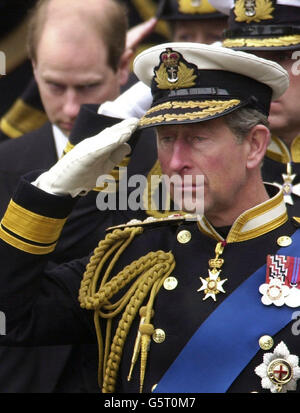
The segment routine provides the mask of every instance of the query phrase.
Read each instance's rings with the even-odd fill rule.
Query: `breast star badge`
[[[210,276],[205,279],[204,280],[201,276],[200,279],[202,282],[202,286],[196,291],[204,291],[205,295],[203,299],[204,300],[205,300],[210,297],[215,301],[216,301],[216,295],[220,293],[220,292],[225,293],[224,288],[223,290],[223,285],[227,279],[221,280],[219,276],[219,275],[221,271],[222,270],[218,271],[215,269],[211,270],[208,270]]]
[[[285,393],[288,391],[295,391],[297,387],[297,382],[300,377],[300,368],[298,364],[299,362],[298,356],[290,354],[288,349],[284,342],[280,342],[275,348],[273,353],[265,353],[261,364],[255,368],[255,372],[261,379],[262,388],[268,389],[273,393]]]

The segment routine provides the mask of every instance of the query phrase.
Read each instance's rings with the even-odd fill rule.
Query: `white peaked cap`
[[[273,91],[272,99],[275,100],[284,93],[287,88],[289,83],[288,72],[275,62],[255,56],[255,55],[244,52],[232,50],[221,46],[217,43],[210,45],[188,42],[175,42],[158,45],[145,50],[136,57],[133,64],[134,71],[137,77],[146,85],[151,86],[154,67],[159,64],[160,55],[165,49],[170,48],[180,52],[188,62],[196,65],[199,70],[220,70],[240,74],[256,80],[269,86]]]
[[[209,0],[210,4],[216,9],[221,12],[227,15],[231,14],[230,13],[230,11],[234,6],[234,0]],[[300,0],[277,0],[276,4],[280,5],[289,6],[300,7]]]
[[[236,51],[217,45],[210,45],[195,43],[174,42],[155,46],[145,50],[135,58],[133,66],[135,74],[142,82],[151,87],[153,98],[153,104],[140,123],[145,127],[154,126],[159,124],[196,122],[222,116],[241,107],[250,106],[268,115],[270,101],[278,99],[286,90],[289,84],[288,72],[275,62],[260,58],[252,54]]]

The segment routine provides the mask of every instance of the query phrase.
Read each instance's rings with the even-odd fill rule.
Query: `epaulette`
[[[297,227],[299,228],[300,226],[300,217],[292,217],[292,220],[293,222],[296,226]]]
[[[108,232],[117,229],[124,229],[128,227],[145,226],[158,226],[168,224],[178,223],[180,221],[184,221],[188,220],[191,221],[197,218],[195,217],[197,216],[190,214],[173,214],[168,216],[159,218],[151,217],[149,217],[144,220],[133,219],[126,223],[111,227],[107,228],[106,231]]]

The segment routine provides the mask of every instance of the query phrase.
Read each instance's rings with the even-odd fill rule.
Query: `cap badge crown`
[[[235,4],[234,12],[236,16],[236,21],[249,23],[253,21],[255,22],[259,22],[262,20],[274,19],[272,13],[274,9],[272,0],[237,0]]]
[[[166,69],[168,76],[168,80],[170,83],[174,83],[178,81],[178,77],[179,61],[180,57],[178,53],[174,52],[170,49],[166,49],[168,50],[164,53],[162,53],[161,58],[164,65]]]
[[[195,80],[197,76],[195,73],[195,66],[190,68],[185,64],[183,59],[180,53],[173,51],[171,48],[167,48],[166,51],[161,54],[160,59],[160,65],[155,70],[155,75],[154,79],[159,89],[171,89],[186,88],[190,87],[195,86]]]

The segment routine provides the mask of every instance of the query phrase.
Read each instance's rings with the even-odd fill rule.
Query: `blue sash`
[[[296,308],[268,306],[261,304],[261,295],[258,287],[265,282],[266,264],[251,276],[221,303],[199,328],[161,379],[154,392],[159,393],[224,393],[259,350],[258,340],[263,335],[274,335],[292,321],[292,315]],[[293,243],[289,246],[279,250],[278,254],[293,256],[299,256],[300,244],[300,229],[293,234]]]

